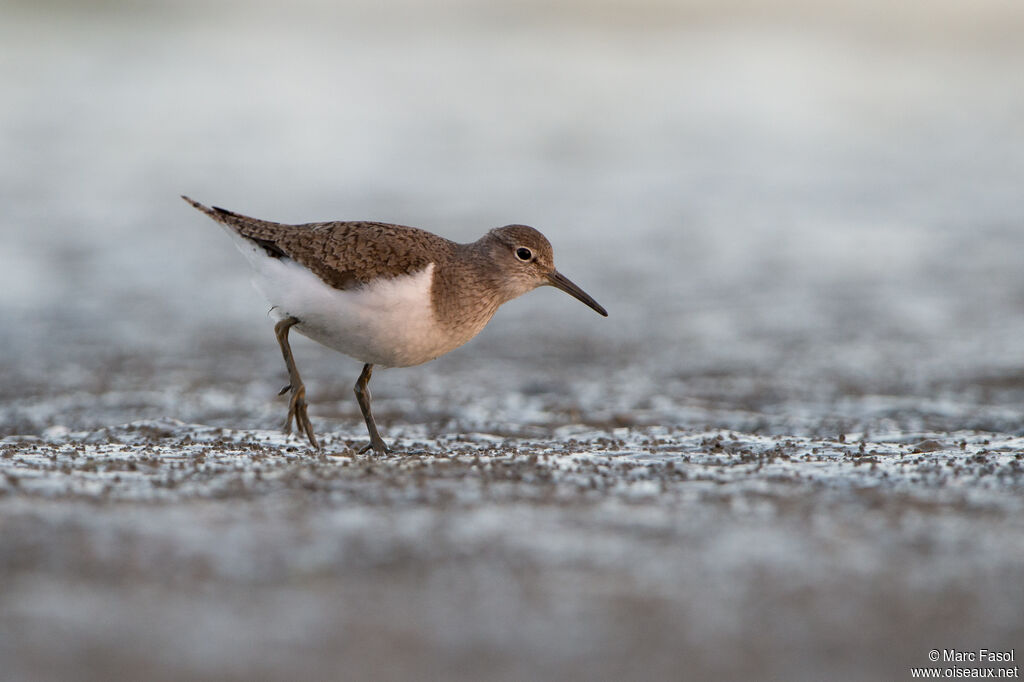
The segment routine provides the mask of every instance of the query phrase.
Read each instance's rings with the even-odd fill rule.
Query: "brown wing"
[[[270,256],[290,258],[308,268],[330,286],[340,289],[357,287],[379,277],[390,278],[418,271],[451,253],[454,244],[448,240],[417,228],[374,222],[330,222],[290,225],[256,219],[216,207],[207,207],[188,198],[182,197],[196,208],[264,248]]]

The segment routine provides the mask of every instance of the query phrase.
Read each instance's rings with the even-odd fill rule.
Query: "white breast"
[[[417,365],[436,358],[465,341],[455,338],[436,322],[431,302],[434,263],[414,274],[376,281],[356,289],[340,290],[327,285],[308,269],[288,259],[250,258],[256,270],[254,284],[275,307],[273,313],[279,320],[292,316],[300,320],[295,329],[310,338],[363,362],[393,367]]]

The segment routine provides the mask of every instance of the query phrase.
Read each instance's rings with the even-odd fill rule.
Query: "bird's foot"
[[[391,451],[386,444],[383,439],[379,437],[375,438],[371,437],[371,442],[358,451],[358,454],[364,454],[372,449],[376,454],[381,455],[389,454]]]
[[[305,435],[316,450],[320,451],[321,447],[317,440],[308,416],[304,385],[300,383],[296,386],[290,385],[284,388],[279,395],[290,389],[291,393],[289,408],[284,431],[290,434],[293,420],[294,419],[298,432]]]

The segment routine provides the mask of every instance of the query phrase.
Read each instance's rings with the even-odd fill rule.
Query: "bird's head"
[[[556,270],[550,243],[537,229],[523,225],[511,225],[491,230],[484,238],[488,243],[489,256],[498,266],[502,275],[502,287],[508,299],[517,297],[540,286],[553,286],[573,296],[603,316],[608,316],[607,311],[577,285]]]

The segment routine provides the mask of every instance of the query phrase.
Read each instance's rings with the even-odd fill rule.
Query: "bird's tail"
[[[275,224],[269,222],[246,216],[215,206],[209,207],[185,195],[180,197],[198,210],[206,214],[216,221],[231,226],[237,231],[244,233],[249,230],[262,224]]]
[[[261,251],[270,256],[277,258],[283,257],[287,255],[267,233],[272,234],[280,230],[281,224],[261,220],[240,214],[215,206],[209,207],[182,194],[181,198],[222,225],[235,240],[238,247],[247,257],[251,259],[255,251]]]

